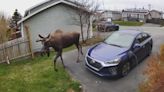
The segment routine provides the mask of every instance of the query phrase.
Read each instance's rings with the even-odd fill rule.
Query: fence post
[[[10,57],[6,56],[6,60],[7,64],[10,64],[9,58]]]
[[[31,35],[29,31],[28,26],[25,26],[25,30],[27,34],[27,38],[29,43],[29,47],[31,54],[32,60],[34,58],[34,54],[32,50],[32,44],[31,39]]]

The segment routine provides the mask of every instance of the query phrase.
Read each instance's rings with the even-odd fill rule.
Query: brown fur
[[[56,61],[58,57],[60,57],[64,67],[65,67],[64,62],[63,64],[62,53],[63,48],[66,48],[72,45],[75,45],[77,47],[78,51],[78,55],[77,62],[79,61],[79,52],[81,49],[81,54],[83,54],[82,52],[82,48],[80,44],[79,45],[80,33],[76,32],[64,32],[59,29],[55,31],[51,33],[50,33],[48,37],[42,37],[40,34],[39,37],[43,40],[39,40],[42,41],[43,45],[44,45],[42,51],[43,49],[45,53],[46,51],[49,56],[49,47],[52,47],[57,53],[57,54],[54,60],[54,68],[56,71]]]

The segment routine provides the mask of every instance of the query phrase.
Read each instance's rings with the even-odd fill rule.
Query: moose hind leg
[[[60,56],[59,52],[58,51],[54,60],[54,70],[57,71],[58,71],[56,67],[56,61],[59,56]]]
[[[79,48],[79,44],[75,44],[77,48],[78,52],[77,62],[76,60],[77,64],[79,61],[79,54],[80,56]]]
[[[60,56],[64,69],[65,67],[64,62],[62,56],[62,51],[60,51]]]
[[[82,47],[79,43],[81,53],[83,56]]]

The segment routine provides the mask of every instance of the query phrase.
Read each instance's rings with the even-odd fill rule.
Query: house
[[[103,12],[102,17],[105,18],[111,18],[113,20],[121,20],[122,14],[120,11],[108,10],[107,10]]]
[[[26,37],[27,36],[25,31],[24,26],[28,26],[31,35],[32,43],[32,49],[35,53],[35,51],[39,51],[41,47],[41,43],[36,43],[36,39],[37,41],[39,39],[38,34],[40,34],[46,37],[49,33],[58,29],[60,29],[64,31],[70,32],[71,31],[76,31],[80,32],[80,26],[77,24],[76,24],[74,19],[72,18],[78,18],[77,9],[79,9],[76,3],[72,2],[68,0],[46,0],[46,1],[35,6],[29,9],[25,12],[25,17],[18,23],[21,25],[21,29],[22,37]],[[91,22],[90,31],[90,38],[92,35],[92,24]],[[84,31],[84,36],[86,37],[87,32]],[[84,11],[87,12],[89,11]]]
[[[151,10],[150,13],[150,19],[162,19],[163,17],[163,13],[159,11],[155,10]]]
[[[136,9],[130,9],[122,10],[122,20],[127,21],[133,21],[146,22],[146,19],[147,21],[149,14],[150,16],[149,10],[143,9],[138,9],[134,8]]]

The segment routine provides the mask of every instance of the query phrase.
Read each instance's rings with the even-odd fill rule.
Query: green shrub
[[[141,22],[129,21],[112,21],[116,24],[118,24],[124,26],[141,26],[145,23]]]

